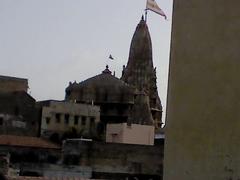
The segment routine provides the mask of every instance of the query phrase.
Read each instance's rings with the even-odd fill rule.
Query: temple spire
[[[152,57],[152,44],[150,34],[146,22],[142,16],[141,20],[137,26],[132,39],[130,47],[128,62],[121,79],[130,85],[131,85],[140,91],[145,92],[149,99],[150,107],[155,123],[159,127],[162,122],[161,119],[162,112],[162,108],[160,100],[157,89],[156,80],[156,70],[154,69]]]
[[[126,68],[122,77],[123,80],[130,84],[136,86],[141,91],[143,87],[147,90],[145,86],[148,84],[150,76],[152,76],[153,69],[152,52],[152,45],[150,36],[147,25],[142,16],[141,20],[137,26],[134,34],[132,40],[130,48],[128,62]]]

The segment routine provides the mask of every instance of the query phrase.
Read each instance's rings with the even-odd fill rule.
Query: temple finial
[[[104,74],[110,74],[113,73],[109,70],[109,66],[107,65],[106,65],[106,69],[103,71],[101,72]]]

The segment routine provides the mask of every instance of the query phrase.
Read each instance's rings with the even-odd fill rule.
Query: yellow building
[[[86,104],[78,104],[73,102],[55,101],[52,100],[48,101],[43,101],[38,103],[42,106],[41,127],[41,136],[46,137],[50,137],[54,134],[60,137],[64,135],[64,133],[73,132],[77,134],[75,135],[86,137],[92,137],[96,135],[96,129],[97,125],[100,120],[100,110],[99,106],[97,106]]]

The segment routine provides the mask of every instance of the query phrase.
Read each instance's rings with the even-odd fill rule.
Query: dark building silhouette
[[[36,101],[32,96],[27,93],[28,84],[28,80],[20,78],[4,76],[0,76],[0,130],[0,134],[11,134],[15,135],[36,136],[39,134],[39,111],[36,105]]]
[[[9,92],[22,91],[27,92],[28,88],[29,88],[28,85],[28,80],[24,78],[12,77],[8,76],[4,76],[0,75],[0,92]]]
[[[120,123],[127,122],[129,116],[130,110],[134,103],[134,89],[127,84],[111,74],[111,71],[107,68],[100,74],[84,81],[79,83],[73,82],[75,83],[70,83],[66,90],[66,95],[65,99],[68,101],[74,101],[77,103],[85,103],[92,104],[100,106],[100,118],[101,122],[99,125],[99,131],[103,133],[106,123]]]
[[[33,98],[28,94],[25,92],[22,91],[18,92],[0,93],[0,134],[9,134],[18,135],[33,136],[37,136],[39,133],[39,119],[38,121],[39,112],[37,108],[36,107],[36,102],[34,98]]]

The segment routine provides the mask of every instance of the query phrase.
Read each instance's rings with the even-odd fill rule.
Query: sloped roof
[[[0,80],[9,80],[22,81],[26,81],[27,83],[28,79],[27,78],[23,78],[8,76],[0,75]]]
[[[89,179],[77,177],[51,177],[53,178],[49,177],[30,177],[24,176],[20,176],[18,177],[8,177],[7,180],[89,180]]]
[[[38,148],[55,149],[60,149],[60,146],[54,144],[46,140],[40,138],[34,137],[21,136],[9,135],[0,135],[0,146],[3,145],[11,146],[28,147]]]

